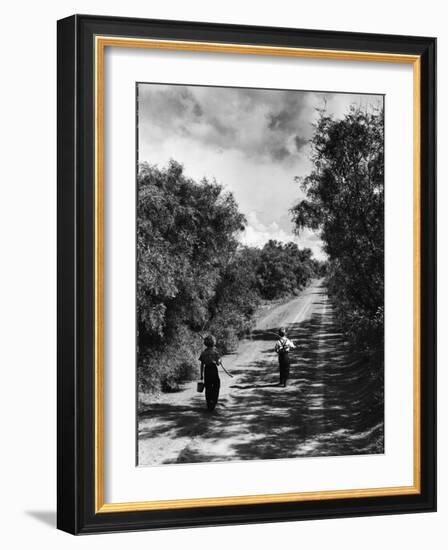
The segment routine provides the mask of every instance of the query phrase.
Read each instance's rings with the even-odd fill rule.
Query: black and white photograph
[[[137,458],[138,466],[188,463],[374,454],[384,453],[384,96],[349,93],[140,83],[136,85],[137,155]]]
[[[123,546],[165,550],[271,550],[282,544],[315,550],[389,550],[398,544],[405,550],[444,550],[448,520],[448,437],[448,400],[436,390],[448,387],[448,247],[448,164],[442,160],[448,144],[448,30],[445,4],[435,0],[402,3],[383,0],[365,6],[354,0],[312,2],[242,2],[103,0],[40,3],[24,0],[3,4],[1,103],[2,107],[1,296],[2,433],[0,514],[5,549],[122,550]]]

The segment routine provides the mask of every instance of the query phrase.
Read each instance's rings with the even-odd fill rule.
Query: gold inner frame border
[[[271,503],[299,502],[351,498],[374,497],[421,494],[421,389],[420,385],[421,365],[421,336],[420,332],[421,300],[421,148],[421,61],[420,56],[399,54],[285,47],[261,46],[256,45],[131,38],[112,36],[96,36],[94,44],[95,74],[95,172],[94,176],[95,194],[95,247],[95,277],[95,320],[94,388],[95,448],[94,470],[95,513],[142,511]],[[104,281],[104,56],[106,47],[143,48],[150,49],[277,56],[335,60],[399,63],[412,64],[413,70],[413,312],[413,485],[390,487],[267,494],[133,502],[105,503],[104,498]]]

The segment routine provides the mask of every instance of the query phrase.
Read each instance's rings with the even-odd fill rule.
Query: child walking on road
[[[280,376],[280,386],[286,387],[287,381],[289,377],[290,363],[289,357],[289,353],[290,349],[294,349],[295,347],[294,343],[286,337],[286,332],[284,328],[280,328],[278,332],[279,338],[275,345],[275,351],[278,355],[279,366]]]
[[[220,356],[215,346],[215,338],[209,334],[204,340],[204,344],[206,348],[200,355],[199,360],[201,364],[200,369],[200,377],[202,381],[204,378],[205,390],[205,396],[208,410],[212,411],[215,407],[218,401],[220,386],[220,380],[218,372],[218,365],[222,365]]]

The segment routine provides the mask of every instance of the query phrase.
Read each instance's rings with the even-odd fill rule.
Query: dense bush
[[[202,339],[199,334],[194,333],[186,327],[180,327],[178,333],[174,335],[173,339],[168,345],[160,346],[147,346],[143,348],[140,345],[138,364],[138,381],[140,389],[152,393],[161,390],[165,392],[176,391],[180,383],[197,378],[197,359],[202,348]]]
[[[317,269],[317,264],[312,258],[312,253],[310,249],[299,249],[295,243],[291,242],[285,244],[271,240],[263,247],[260,254],[257,272],[258,285],[261,296],[266,299],[274,299],[298,293],[316,273]]]
[[[209,306],[215,295],[216,286],[236,251],[238,244],[237,235],[244,227],[245,218],[239,211],[232,195],[223,192],[222,187],[205,179],[199,184],[186,177],[180,164],[171,161],[165,171],[144,163],[140,166],[138,176],[137,245],[137,305],[139,382],[147,387],[165,386],[168,390],[178,382],[193,375],[199,343],[199,332],[209,320]]]
[[[312,160],[315,168],[307,177],[299,180],[307,198],[298,203],[292,210],[298,233],[304,226],[320,231],[329,258],[328,267],[328,287],[341,325],[359,349],[372,350],[382,349],[384,317],[383,309],[384,295],[384,124],[382,111],[369,112],[353,106],[343,119],[335,119],[322,112],[314,132]]]
[[[216,287],[215,296],[211,303],[210,310],[210,321],[206,329],[217,337],[218,347],[223,354],[234,350],[240,337],[249,331],[252,326],[252,319],[260,300],[257,288],[257,278],[256,273],[259,256],[258,251],[250,248],[240,248],[235,254],[233,259],[222,272],[222,276]]]

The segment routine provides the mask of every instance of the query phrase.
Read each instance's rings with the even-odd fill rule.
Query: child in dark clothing
[[[204,342],[206,349],[202,351],[199,360],[201,364],[200,369],[200,378],[205,382],[205,396],[208,410],[213,410],[217,403],[219,395],[220,385],[220,380],[218,372],[218,365],[221,365],[221,358],[215,346],[215,339],[212,335],[205,337]]]
[[[293,342],[286,337],[286,333],[285,328],[281,327],[278,332],[279,338],[275,345],[275,351],[278,356],[280,376],[280,386],[286,387],[287,382],[289,377],[290,366],[289,351],[296,348]]]

